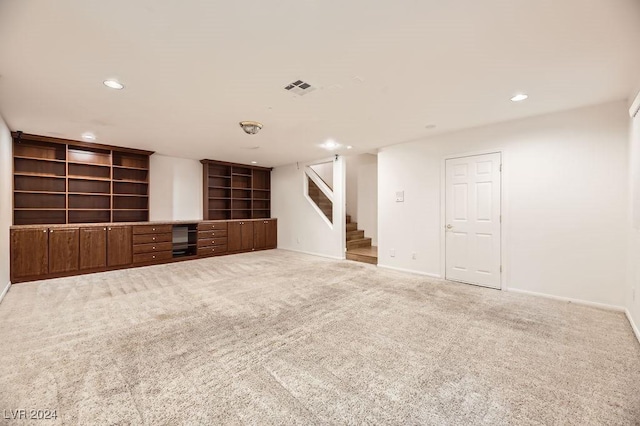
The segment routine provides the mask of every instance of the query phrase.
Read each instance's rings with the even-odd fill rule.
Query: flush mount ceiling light
[[[108,87],[113,89],[120,90],[124,88],[124,85],[119,82],[116,80],[112,79],[108,79],[103,82],[104,85]]]
[[[257,164],[257,161],[251,161],[251,164]]]
[[[525,100],[529,97],[528,96],[527,94],[518,94],[514,96],[510,99],[510,100],[514,102],[520,102]]]
[[[82,139],[86,140],[87,141],[92,142],[96,140],[96,135],[90,132],[86,132],[82,134]]]
[[[241,121],[239,124],[243,131],[248,134],[253,135],[257,133],[261,130],[263,126],[261,123],[254,121]]]

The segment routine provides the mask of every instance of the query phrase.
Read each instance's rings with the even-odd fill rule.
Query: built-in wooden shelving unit
[[[16,132],[13,136],[14,186],[14,210],[13,221],[14,225],[121,222],[148,221],[149,157],[153,152],[32,135],[27,135]]]
[[[271,214],[270,179],[271,168],[269,168],[209,160],[201,160],[203,167],[203,216],[205,220],[254,219],[269,218]]]

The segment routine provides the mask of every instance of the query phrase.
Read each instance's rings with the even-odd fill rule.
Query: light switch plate
[[[404,202],[404,191],[397,191],[396,194],[396,202]]]

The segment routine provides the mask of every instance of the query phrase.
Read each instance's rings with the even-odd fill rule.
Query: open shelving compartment
[[[14,133],[13,155],[14,161],[14,225],[39,224],[92,223],[119,221],[148,221],[148,175],[149,157],[152,152],[31,135]]]
[[[203,217],[207,220],[218,220],[264,218],[270,218],[270,168],[210,160],[201,160],[203,167]]]

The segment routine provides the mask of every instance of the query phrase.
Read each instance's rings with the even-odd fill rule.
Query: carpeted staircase
[[[351,221],[351,215],[346,215],[346,259],[373,264],[377,264],[377,247],[372,246],[372,239],[364,236],[364,230],[357,229],[357,223]]]

